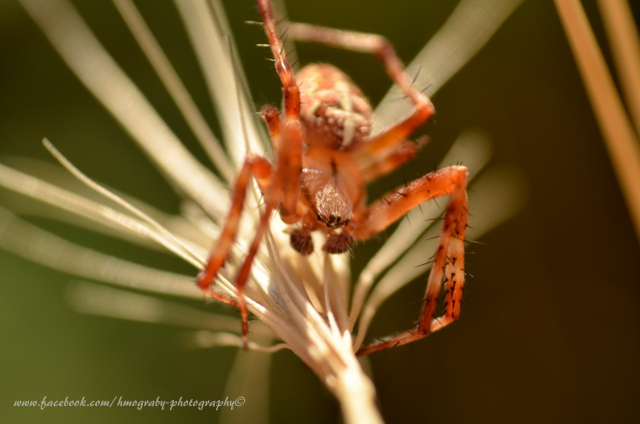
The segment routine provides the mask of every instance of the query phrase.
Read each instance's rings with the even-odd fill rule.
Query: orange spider
[[[377,136],[370,137],[372,110],[368,101],[347,75],[329,64],[310,64],[295,75],[285,56],[282,42],[277,31],[270,0],[258,0],[258,6],[275,60],[275,67],[283,84],[284,102],[283,117],[274,106],[264,106],[262,116],[268,127],[275,154],[275,163],[256,155],[248,154],[234,186],[231,210],[206,266],[198,277],[197,285],[214,298],[239,306],[242,317],[242,333],[246,345],[248,330],[248,315],[243,292],[253,261],[273,210],[277,210],[283,222],[290,225],[291,246],[302,255],[310,255],[314,250],[311,231],[324,231],[328,236],[321,250],[335,255],[347,251],[351,243],[369,239],[385,229],[419,204],[433,198],[450,195],[418,325],[413,329],[361,349],[357,354],[367,354],[420,339],[458,318],[464,280],[464,242],[468,219],[466,188],[467,170],[464,166],[451,166],[428,174],[387,194],[367,207],[366,184],[390,172],[415,156],[425,142],[413,143],[405,139],[435,113],[430,99],[413,86],[391,44],[379,35],[351,32],[302,24],[291,24],[287,35],[299,41],[324,44],[377,55],[392,80],[399,85],[416,107],[411,116]],[[250,177],[255,178],[264,197],[264,206],[254,239],[235,279],[238,295],[236,302],[209,289],[218,272],[225,262],[235,239]],[[442,317],[434,317],[438,297],[443,283],[445,288],[445,310]]]

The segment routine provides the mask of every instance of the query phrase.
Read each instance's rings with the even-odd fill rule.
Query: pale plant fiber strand
[[[624,195],[636,230],[637,236],[640,240],[640,170],[640,142],[638,138],[640,127],[633,128],[632,122],[627,114],[591,28],[585,12],[578,0],[554,0],[573,52],[594,112]],[[623,71],[623,81],[628,80],[625,76],[632,69],[640,69],[640,64],[630,65],[637,61],[638,52],[629,51],[628,61],[618,60]],[[632,89],[636,84],[624,83],[631,88],[628,92],[630,96],[636,96],[640,93]],[[635,43],[623,43],[627,48],[638,49],[637,39]],[[609,25],[629,26],[622,21],[614,23],[609,20]],[[611,3],[621,4],[625,0],[610,0]],[[630,39],[638,36],[628,29]],[[640,99],[635,99],[630,104],[635,105],[640,103]],[[638,81],[638,73],[629,77]],[[624,47],[619,45],[615,50]]]

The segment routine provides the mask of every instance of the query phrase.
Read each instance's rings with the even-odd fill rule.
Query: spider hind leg
[[[416,341],[458,319],[465,278],[464,261],[464,246],[466,231],[468,224],[468,206],[466,190],[467,170],[464,166],[452,166],[424,176],[388,194],[371,206],[357,236],[358,239],[366,239],[378,233],[404,215],[409,210],[427,200],[450,194],[450,199],[444,215],[442,227],[438,239],[438,245],[433,261],[433,266],[428,278],[423,307],[419,319],[417,328],[405,332],[364,347],[358,351],[358,355],[364,355]],[[443,287],[445,300],[444,312],[442,316],[436,317],[437,304]]]

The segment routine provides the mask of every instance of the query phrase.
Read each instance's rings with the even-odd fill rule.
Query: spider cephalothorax
[[[414,207],[427,200],[446,195],[450,196],[426,291],[424,305],[417,328],[359,350],[361,355],[418,340],[436,329],[457,319],[464,282],[464,241],[468,218],[466,188],[467,169],[461,166],[448,167],[426,175],[391,192],[367,206],[366,184],[392,171],[415,156],[424,141],[410,142],[405,139],[434,114],[434,108],[426,95],[412,85],[402,63],[387,40],[377,35],[342,31],[303,24],[291,24],[287,35],[299,41],[325,44],[377,55],[391,78],[415,105],[414,112],[407,118],[377,135],[371,136],[372,109],[368,101],[349,77],[332,65],[322,64],[307,65],[296,76],[285,56],[269,0],[257,0],[283,89],[284,100],[282,114],[273,106],[263,107],[262,116],[268,127],[274,150],[274,163],[260,156],[248,155],[235,183],[231,210],[205,269],[198,278],[198,285],[212,296],[229,303],[236,303],[211,291],[210,286],[227,257],[235,238],[249,180],[255,177],[264,197],[264,207],[254,239],[235,279],[245,341],[248,330],[248,319],[243,292],[253,259],[273,211],[277,210],[283,222],[290,225],[291,246],[300,254],[307,255],[315,252],[311,232],[322,231],[327,235],[321,250],[335,255],[347,251],[352,242],[366,240],[382,231]],[[437,300],[443,283],[445,287],[445,314],[434,319]]]

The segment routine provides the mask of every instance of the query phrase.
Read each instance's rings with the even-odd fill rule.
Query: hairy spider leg
[[[244,288],[248,280],[252,264],[268,225],[273,210],[279,206],[280,216],[286,224],[299,221],[298,202],[302,164],[302,138],[299,112],[300,108],[300,94],[292,69],[283,52],[283,45],[277,33],[275,21],[272,14],[270,1],[259,0],[258,4],[263,20],[263,25],[271,46],[275,59],[275,66],[283,85],[284,105],[284,118],[280,119],[277,109],[270,107],[263,108],[262,116],[268,126],[275,150],[276,167],[272,167],[267,159],[253,155],[248,155],[238,176],[233,191],[231,208],[222,231],[205,268],[200,274],[197,280],[199,287],[207,293],[211,293],[210,287],[220,269],[226,261],[236,238],[241,214],[245,202],[248,185],[251,177],[255,178],[262,192],[265,204],[259,220],[253,240],[236,276],[234,282],[237,292],[237,305],[240,309],[242,320],[242,336],[245,348],[248,344],[248,314],[244,292]]]
[[[412,85],[412,81],[406,73],[403,63],[397,55],[391,43],[382,36],[375,34],[346,31],[300,23],[291,23],[287,34],[295,40],[328,45],[358,52],[374,54],[379,58],[389,76],[403,91],[416,106],[413,114],[398,124],[388,129],[373,139],[354,147],[354,153],[358,162],[369,162],[373,159],[383,160],[397,144],[402,142],[421,125],[434,115],[435,110],[429,98],[422,92]],[[407,155],[405,160],[396,162],[398,166],[413,156]]]
[[[426,175],[387,194],[372,204],[363,215],[364,219],[357,225],[353,237],[358,240],[365,240],[377,234],[402,217],[410,210],[425,201],[450,194],[450,199],[444,215],[444,219],[432,268],[428,279],[423,308],[421,312],[417,328],[386,339],[360,349],[356,354],[364,355],[416,341],[454,321],[458,317],[465,278],[464,265],[464,245],[466,230],[468,223],[468,207],[466,190],[467,176],[467,168],[462,166],[451,166]],[[443,284],[445,289],[445,303],[444,314],[440,317],[435,317],[436,304]]]
[[[280,131],[279,129],[280,138],[275,150],[277,162],[276,166],[277,178],[282,184],[282,194],[279,212],[284,223],[291,224],[299,221],[301,214],[298,210],[298,200],[300,193],[300,184],[302,169],[302,124],[300,120],[300,91],[295,79],[293,70],[286,57],[283,44],[277,30],[270,0],[258,0],[258,6],[263,22],[263,26],[275,59],[275,67],[283,86],[284,110],[284,118],[279,120]]]
[[[254,155],[248,155],[239,173],[233,190],[231,208],[221,232],[204,269],[198,276],[197,285],[207,294],[219,300],[218,296],[213,296],[214,291],[210,288],[218,272],[226,261],[236,238],[239,227],[239,222],[243,208],[250,179],[253,175],[266,198],[272,199],[275,197],[271,193],[274,185],[272,181],[273,170],[271,165],[267,159]],[[248,276],[251,263],[257,251],[256,247],[263,232],[263,221],[268,221],[270,214],[275,202],[272,200],[266,204],[265,208],[261,215],[259,226],[249,251],[234,281],[237,292],[237,302],[231,303],[240,308],[242,319],[242,333],[245,346],[247,345],[248,323],[248,316],[244,294],[244,289]]]

